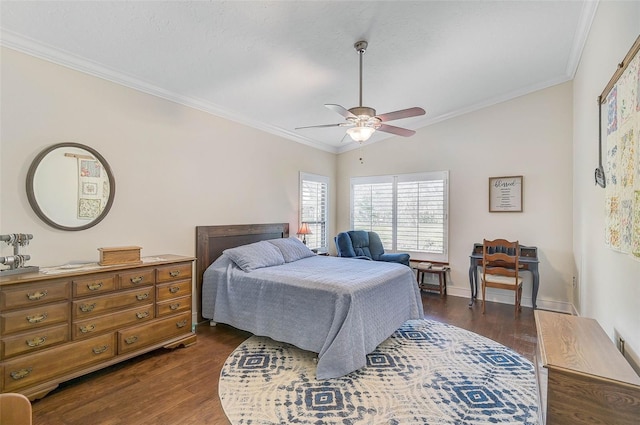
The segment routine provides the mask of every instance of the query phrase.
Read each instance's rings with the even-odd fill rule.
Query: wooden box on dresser
[[[640,378],[596,321],[592,319],[545,311],[535,310],[535,317],[538,339],[538,350],[535,357],[536,375],[538,383],[543,424],[552,425],[591,425],[600,424],[623,425],[637,425],[640,421]]]
[[[29,273],[0,277],[0,392],[19,392],[33,400],[44,396],[63,382],[161,347],[172,348],[191,345],[197,340],[192,330],[192,269],[194,258],[175,255],[161,255],[143,263],[132,265],[116,265],[74,270],[60,270],[56,274]]]

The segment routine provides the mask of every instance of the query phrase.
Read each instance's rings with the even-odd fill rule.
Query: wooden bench
[[[412,269],[416,270],[416,276],[417,282],[421,290],[433,291],[437,291],[441,296],[446,295],[446,279],[447,273],[450,269],[448,263],[419,261],[414,261],[412,264]],[[423,282],[425,274],[434,274],[438,276],[438,285]]]

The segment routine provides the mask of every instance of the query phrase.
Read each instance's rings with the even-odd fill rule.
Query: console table
[[[637,424],[640,417],[640,378],[596,321],[592,319],[545,311],[539,310],[534,312],[537,332],[538,348],[534,361],[538,386],[542,417],[542,424],[551,425],[561,424],[582,425],[603,424],[628,425]]]
[[[532,304],[534,309],[537,307],[536,302],[539,285],[539,280],[537,247],[521,245],[519,262],[523,270],[527,270],[531,271],[533,279],[532,296]],[[483,251],[483,243],[475,243],[470,259],[469,278],[471,293],[470,307],[477,298],[478,286],[477,266],[482,265]]]

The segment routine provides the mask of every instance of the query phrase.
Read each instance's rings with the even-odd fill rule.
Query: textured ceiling
[[[594,1],[177,1],[1,1],[2,45],[38,56],[309,145],[332,152],[346,151],[356,145],[343,137],[345,128],[294,129],[301,126],[342,122],[344,118],[322,106],[330,102],[350,108],[358,105],[358,56],[352,45],[361,38],[370,42],[364,58],[363,104],[383,113],[416,106],[428,111],[424,116],[395,121],[390,124],[417,130],[426,125],[572,79],[597,5]],[[396,136],[376,132],[369,143]]]

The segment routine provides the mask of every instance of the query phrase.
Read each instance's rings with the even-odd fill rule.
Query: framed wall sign
[[[523,176],[506,176],[504,177],[489,177],[489,212],[523,212]]]

